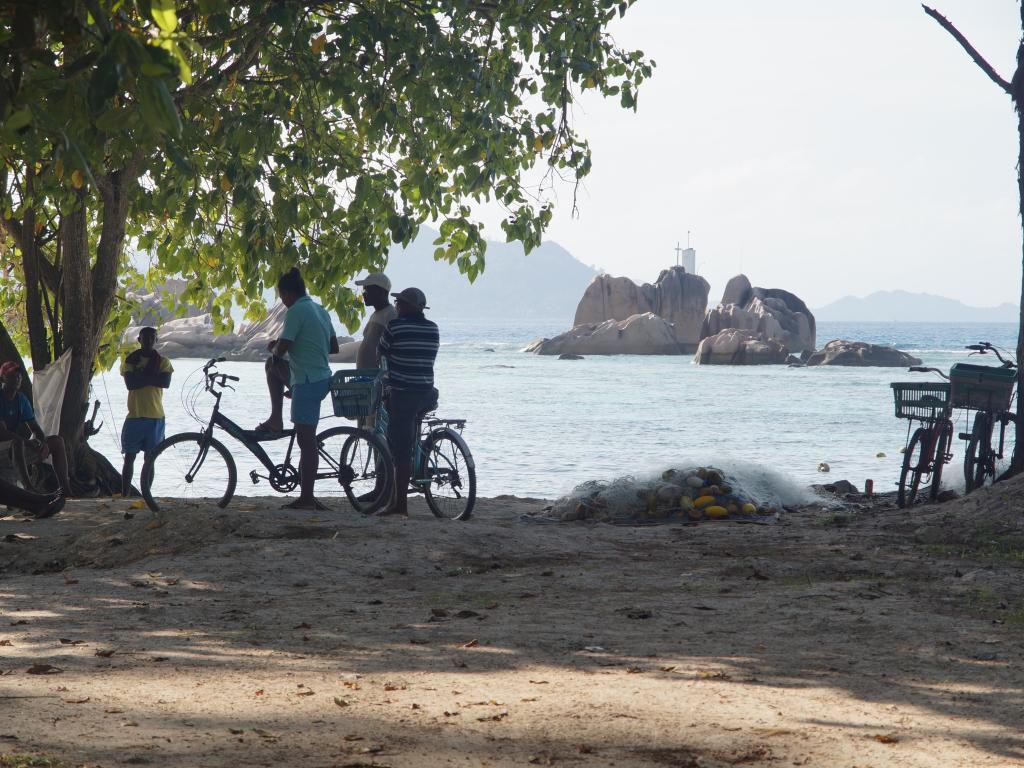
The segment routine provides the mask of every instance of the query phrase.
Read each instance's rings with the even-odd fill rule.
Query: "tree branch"
[[[989,78],[1005,92],[1012,96],[1012,89],[1011,84],[1000,76],[994,69],[948,19],[934,9],[922,4],[923,10],[956,39],[979,67],[987,74]]]

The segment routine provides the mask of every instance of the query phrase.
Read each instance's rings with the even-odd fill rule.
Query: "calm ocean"
[[[582,481],[652,473],[668,467],[712,463],[726,468],[755,465],[776,470],[803,485],[845,478],[859,486],[870,477],[879,491],[895,488],[908,423],[894,418],[890,381],[926,378],[897,369],[695,366],[689,357],[591,357],[577,362],[519,352],[530,340],[562,332],[566,321],[473,321],[436,319],[441,327],[442,349],[436,366],[442,416],[468,418],[465,436],[476,460],[480,495],[508,494],[555,498]],[[963,345],[984,340],[1011,350],[1017,345],[1014,324],[819,323],[818,346],[838,337],[894,346],[943,369],[968,356]],[[267,401],[261,363],[224,363],[220,369],[242,377],[238,391],[225,394],[222,410],[245,427],[252,427],[266,415]],[[119,466],[118,435],[125,410],[126,391],[115,371],[94,381],[94,396],[102,402],[103,430],[91,443]],[[172,386],[165,396],[168,435],[198,428],[184,407],[185,378],[204,361],[177,358]],[[251,487],[247,472],[257,466],[233,439],[221,434],[239,464],[239,494],[270,494],[267,484]],[[961,487],[962,441],[954,441],[954,464],[947,468],[947,484]],[[205,420],[213,399],[201,394],[194,407]],[[816,471],[820,462],[828,462],[832,471],[825,476]],[[962,416],[955,429],[966,430]],[[341,421],[330,417],[321,426]]]

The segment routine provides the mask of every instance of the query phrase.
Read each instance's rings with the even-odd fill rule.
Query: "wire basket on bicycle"
[[[949,418],[951,411],[951,388],[948,382],[894,382],[890,384],[893,390],[896,417],[906,419],[931,423]]]

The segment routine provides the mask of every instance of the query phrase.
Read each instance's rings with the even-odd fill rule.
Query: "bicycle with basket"
[[[476,476],[474,459],[462,435],[467,420],[436,417],[432,407],[418,418],[418,438],[414,443],[409,491],[423,494],[430,510],[437,518],[465,520],[472,515],[476,498]],[[335,415],[352,419],[373,419],[371,432],[380,439],[376,444],[386,444],[387,410],[385,401],[386,369],[353,369],[334,372],[331,381],[331,394]],[[376,466],[386,462],[393,466],[393,458],[386,448],[382,454],[362,454],[361,463],[352,466],[357,475],[370,475]],[[366,498],[378,499],[377,494],[385,494],[390,499],[393,489],[382,485]],[[349,494],[349,501],[358,508],[362,501]],[[394,473],[377,472],[377,476],[393,478]]]
[[[925,485],[929,486],[929,495],[932,500],[936,499],[939,492],[943,467],[953,457],[949,451],[953,433],[953,425],[951,420],[950,385],[945,382],[892,382],[891,387],[893,391],[896,417],[908,420],[908,440],[904,451],[898,488],[897,503],[902,508],[913,504],[921,487]],[[920,424],[910,435],[915,423]]]
[[[965,488],[968,493],[996,477],[996,461],[1003,458],[1008,426],[1016,423],[1016,416],[1010,410],[1016,382],[1016,365],[988,341],[965,347],[974,354],[994,354],[1000,362],[1000,366],[986,366],[967,363],[955,363],[947,374],[935,368],[916,366],[909,368],[914,372],[932,372],[943,378],[943,382],[892,382],[897,417],[910,420],[907,445],[904,451],[897,500],[900,507],[913,504],[921,485],[930,485],[930,498],[935,501],[939,492],[943,466],[953,458],[950,450],[953,428],[950,416],[953,408],[975,413],[971,431],[958,433],[959,439],[965,440],[964,465]],[[922,423],[911,437],[909,432],[915,421]],[[993,443],[998,425],[998,443]]]
[[[964,460],[965,491],[970,492],[996,478],[996,461],[1003,458],[1008,425],[1016,423],[1016,415],[1010,410],[1016,386],[1017,365],[989,342],[982,342],[966,347],[979,355],[993,353],[1000,362],[1000,366],[985,366],[966,363],[956,363],[951,367],[949,378],[952,391],[951,407],[975,412],[970,432],[959,433],[959,438],[967,441]],[[992,442],[998,425],[998,445]]]

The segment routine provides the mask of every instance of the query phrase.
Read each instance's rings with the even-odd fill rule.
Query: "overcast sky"
[[[897,288],[949,296],[979,307],[1020,300],[1021,228],[1017,213],[1017,131],[1011,101],[973,63],[954,40],[910,0],[729,0],[640,0],[612,30],[623,47],[640,48],[658,63],[653,78],[643,86],[636,115],[591,97],[576,109],[576,121],[593,145],[595,167],[581,194],[579,218],[570,217],[571,190],[563,187],[549,236],[583,261],[615,274],[649,282],[674,261],[673,247],[691,231],[700,273],[711,282],[711,302],[717,302],[727,278],[743,270],[757,286],[787,288],[817,307],[840,297]],[[936,5],[1009,80],[1021,30],[1017,0],[934,0]],[[501,237],[492,219],[486,228],[489,238]]]

